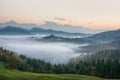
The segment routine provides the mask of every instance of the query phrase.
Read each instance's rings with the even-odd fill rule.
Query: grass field
[[[5,69],[3,65],[0,65],[0,80],[106,80],[101,78],[90,76],[81,75],[75,74],[41,74],[26,72],[19,71],[17,70],[13,70]]]

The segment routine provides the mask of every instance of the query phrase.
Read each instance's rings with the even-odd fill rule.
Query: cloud
[[[59,18],[55,17],[54,19],[60,21],[66,21],[66,19],[64,18]]]
[[[72,21],[68,19],[55,17],[54,19],[58,21],[62,21],[66,22],[71,23]]]

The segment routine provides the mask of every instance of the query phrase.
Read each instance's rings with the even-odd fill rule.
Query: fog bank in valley
[[[76,52],[75,53],[74,48],[77,48],[79,45],[67,43],[54,43],[46,42],[48,43],[44,42],[36,41],[29,40],[29,37],[32,37],[30,36],[14,36],[0,35],[0,46],[1,46],[7,49],[17,52],[18,54],[22,54],[26,55],[30,57],[33,57],[45,60],[46,61],[50,61],[52,63],[62,63],[66,62],[70,59],[74,57],[80,56],[78,55],[80,54]]]

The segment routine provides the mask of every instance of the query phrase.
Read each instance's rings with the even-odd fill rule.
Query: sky
[[[88,28],[95,29],[112,30],[120,28],[120,0],[0,0],[0,23],[8,21],[13,20],[19,23],[28,23],[43,24],[45,20],[46,21],[51,21],[56,22],[62,24],[67,24],[81,26]]]

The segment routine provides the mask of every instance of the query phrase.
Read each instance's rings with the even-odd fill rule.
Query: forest
[[[24,55],[18,55],[18,54],[14,52],[9,50],[3,49],[3,47],[1,47],[0,50],[0,62],[3,62],[6,68],[11,69],[17,69],[23,71],[39,73],[47,73],[54,74],[52,73],[59,74],[80,74],[96,76],[104,78],[120,78],[120,58],[119,60],[120,54],[120,49],[112,50],[107,50],[98,52],[94,54],[90,54],[85,56],[81,59],[76,60],[72,61],[69,61],[69,62],[65,64],[66,63],[62,64],[51,64],[50,62],[46,62],[43,60],[38,59],[34,58],[31,58]]]

